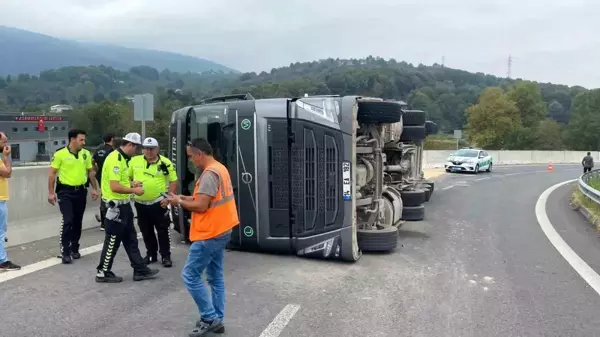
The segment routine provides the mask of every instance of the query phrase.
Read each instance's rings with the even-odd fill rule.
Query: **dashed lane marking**
[[[443,190],[447,190],[452,188],[456,186],[454,185],[451,185],[447,186],[441,189]]]
[[[300,308],[300,305],[291,304],[287,304],[281,311],[273,320],[265,330],[261,333],[260,337],[276,337],[280,335],[290,321]]]
[[[5,271],[0,274],[0,283],[2,283],[13,279],[45,269],[56,265],[61,264],[62,260],[54,257],[48,259],[24,266],[20,270],[16,271]],[[80,254],[84,256],[102,251],[103,243],[95,245],[80,250]],[[139,240],[142,237],[140,232],[137,236]],[[77,262],[72,263],[76,264]]]
[[[541,228],[551,243],[563,257],[580,276],[600,295],[600,276],[582,259],[574,252],[570,246],[566,243],[555,229],[549,219],[546,212],[546,207],[547,201],[551,193],[557,189],[567,184],[577,181],[577,179],[573,179],[556,184],[545,190],[538,199],[535,207],[535,211],[538,222]]]
[[[486,177],[484,178],[480,178],[474,180],[476,181],[480,181],[484,180],[491,179],[491,177]]]

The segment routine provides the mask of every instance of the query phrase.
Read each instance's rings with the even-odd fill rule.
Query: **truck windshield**
[[[235,120],[235,116],[229,117],[230,112],[227,108],[227,105],[208,105],[194,108],[196,122],[191,124],[190,133],[190,139],[199,138],[204,138],[209,142],[213,149],[215,159],[220,162],[228,168],[235,162],[236,144],[235,123],[228,123],[228,120]],[[196,173],[196,168],[190,167],[191,171]]]

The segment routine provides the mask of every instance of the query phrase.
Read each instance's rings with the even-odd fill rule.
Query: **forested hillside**
[[[211,70],[229,72],[233,70],[211,61],[195,57],[168,52],[123,47],[100,43],[82,42],[60,39],[45,35],[16,28],[0,26],[0,76],[17,75],[21,73],[36,74],[42,71],[67,66],[77,66],[100,65],[110,66],[117,69],[126,70],[133,66],[146,65],[162,70],[201,72]]]
[[[577,95],[585,92],[584,97],[595,92],[578,87],[518,81],[442,67],[438,65],[426,66],[369,57],[361,60],[331,59],[295,64],[261,73],[227,74],[210,72],[199,74],[160,71],[146,66],[133,67],[127,73],[107,67],[70,67],[41,72],[38,76],[22,75],[0,79],[0,110],[42,110],[53,104],[66,103],[79,107],[88,116],[77,120],[83,121],[95,114],[89,109],[117,104],[120,99],[138,93],[149,92],[157,94],[157,111],[163,111],[167,119],[173,109],[185,104],[191,104],[201,98],[221,94],[249,92],[257,98],[292,96],[311,94],[367,95],[404,100],[413,108],[427,111],[430,119],[438,123],[442,132],[451,132],[455,129],[464,129],[472,144],[492,148],[520,149],[546,147],[584,146],[572,136],[578,132],[572,130],[575,122],[581,124],[582,106],[572,103]],[[487,91],[479,100],[484,89],[496,87]],[[123,114],[132,107],[123,106]],[[571,114],[577,113],[570,126]],[[591,143],[598,137],[590,136]]]

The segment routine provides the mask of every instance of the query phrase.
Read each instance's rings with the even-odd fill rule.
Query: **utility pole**
[[[510,54],[508,58],[507,74],[507,78],[511,79],[512,65],[512,57]]]
[[[445,66],[445,56],[442,56],[441,67],[444,68]]]

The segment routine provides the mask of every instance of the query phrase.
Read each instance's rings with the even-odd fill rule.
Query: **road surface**
[[[365,255],[355,264],[302,259],[297,257],[235,252],[228,252],[226,258],[227,311],[225,336],[261,337],[408,336],[593,336],[600,330],[600,298],[560,255],[547,239],[537,223],[534,208],[539,195],[549,186],[579,176],[579,167],[557,165],[550,174],[544,166],[498,167],[493,172],[476,175],[447,174],[437,178],[436,190],[426,208],[426,221],[404,224],[397,251],[391,254]],[[197,310],[182,284],[180,273],[187,251],[185,246],[176,244],[173,249],[174,269],[161,269],[158,280],[134,282],[124,251],[119,252],[113,271],[126,278],[121,284],[98,284],[94,282],[94,269],[100,253],[92,253],[70,265],[53,265],[59,241],[50,239],[21,247],[10,248],[9,255],[17,263],[28,264],[45,260],[38,271],[4,281],[0,278],[0,311],[2,336],[154,336],[185,336],[197,318]],[[599,256],[597,240],[586,228],[581,216],[570,210],[565,202],[568,188],[561,188],[548,199],[548,215],[568,243],[579,248],[578,252],[598,271],[600,266],[593,258]],[[103,231],[89,230],[83,233],[85,247],[101,243]]]

